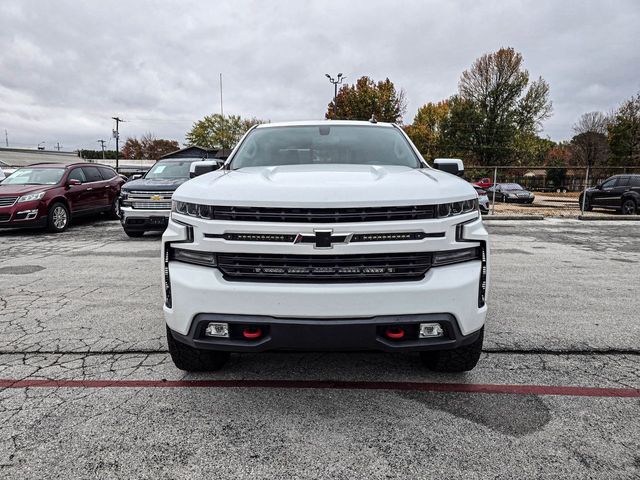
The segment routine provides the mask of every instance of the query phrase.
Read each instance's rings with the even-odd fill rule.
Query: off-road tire
[[[124,227],[124,231],[126,235],[132,238],[138,238],[143,236],[145,231],[129,230],[125,228]]]
[[[438,372],[446,372],[451,373],[469,371],[475,367],[481,355],[483,342],[484,331],[483,327],[478,338],[471,344],[453,349],[447,350],[421,352],[421,358],[424,365],[431,370]]]
[[[622,203],[620,212],[624,215],[633,215],[637,213],[637,206],[635,200],[634,200],[630,198],[626,198],[628,199],[624,199]]]
[[[50,206],[48,212],[47,225],[47,229],[49,232],[58,233],[62,232],[67,229],[71,219],[69,210],[65,204],[61,202],[57,202]]]
[[[191,347],[175,340],[169,328],[167,326],[167,341],[171,357],[176,367],[182,370],[189,372],[216,371],[221,369],[227,362],[230,356],[229,352],[202,350]]]

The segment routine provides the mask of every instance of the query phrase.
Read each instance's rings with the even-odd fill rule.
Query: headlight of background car
[[[462,201],[443,204],[438,205],[438,217],[442,218],[445,217],[453,216],[471,212],[475,210],[477,211],[479,207],[478,204],[478,198]]]
[[[46,192],[42,191],[42,192],[33,193],[22,196],[17,200],[17,203],[32,201],[34,201],[42,199]]]
[[[214,219],[214,207],[209,205],[196,204],[187,202],[177,201],[173,200],[172,203],[172,211],[178,213],[194,217],[206,219]]]

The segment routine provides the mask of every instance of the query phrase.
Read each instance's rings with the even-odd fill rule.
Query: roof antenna
[[[377,118],[376,120],[375,114],[372,114],[371,119],[370,117],[369,122],[375,124],[377,123]]]

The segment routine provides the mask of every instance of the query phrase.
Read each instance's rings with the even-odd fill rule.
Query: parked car
[[[640,208],[640,174],[622,174],[612,176],[594,188],[590,188],[586,190],[586,199],[584,203],[584,209],[590,211],[595,207],[616,210],[621,213],[626,215],[630,215],[638,213]],[[579,198],[580,206],[583,203],[584,193],[582,193]]]
[[[18,169],[0,183],[0,227],[41,227],[53,232],[61,232],[67,228],[72,217],[101,212],[105,212],[117,219],[117,199],[124,180],[110,167],[96,164],[78,163],[65,165],[44,163]]]
[[[487,193],[490,198],[492,198],[495,191],[495,202],[523,203],[530,204],[534,201],[535,197],[533,193],[526,190],[523,187],[516,183],[497,183],[488,188],[487,189]]]
[[[484,214],[488,213],[489,211],[490,202],[486,191],[480,187],[474,184],[474,188],[478,195],[480,212]]]
[[[461,159],[438,159],[433,168],[426,164],[402,129],[391,123],[332,121],[261,124],[248,131],[222,169],[195,178],[181,185],[174,193],[172,211],[162,244],[164,305],[169,351],[176,366],[186,371],[221,369],[231,352],[260,352],[272,350],[371,350],[420,353],[426,367],[439,371],[459,372],[473,369],[481,354],[484,330],[489,261],[488,235],[478,211],[478,197],[472,186],[458,176],[464,171]]]
[[[484,177],[478,181],[473,184],[481,188],[486,189],[493,185],[492,179],[488,177]]]
[[[134,175],[132,179],[123,186],[119,200],[120,220],[126,234],[130,237],[140,237],[147,231],[164,231],[170,214],[172,194],[179,186],[190,178],[191,165],[197,163],[208,163],[195,158],[176,158],[158,161],[143,175]]]

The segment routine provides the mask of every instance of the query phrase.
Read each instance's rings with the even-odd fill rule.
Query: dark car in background
[[[487,214],[489,211],[490,202],[489,200],[487,191],[475,184],[474,183],[474,188],[478,194],[479,206],[480,212],[483,214]]]
[[[640,174],[621,174],[610,177],[596,187],[587,189],[585,193],[581,194],[579,198],[580,205],[582,205],[584,200],[584,210],[589,211],[595,207],[616,210],[621,213],[627,215],[632,215],[638,213],[640,208]],[[586,192],[586,199],[584,196]]]
[[[202,158],[174,158],[158,161],[140,178],[127,182],[122,189],[119,202],[119,211],[121,223],[126,234],[130,237],[139,237],[148,231],[165,231],[171,209],[171,200],[173,192],[183,183],[190,178],[191,165],[196,162],[201,162]]]
[[[117,200],[124,181],[111,167],[84,163],[78,163],[62,165],[49,163],[20,168],[3,180],[0,184],[0,227],[36,227],[45,228],[53,232],[65,231],[73,217],[104,212],[117,219]]]
[[[516,183],[496,183],[486,189],[489,198],[493,198],[493,197],[495,191],[495,201],[514,203],[524,203],[529,204],[533,202],[535,198],[534,194],[524,189],[523,187]]]

